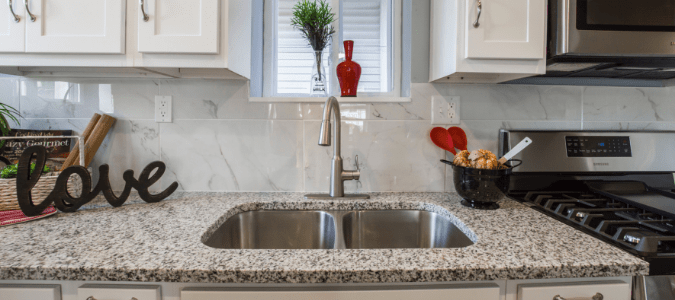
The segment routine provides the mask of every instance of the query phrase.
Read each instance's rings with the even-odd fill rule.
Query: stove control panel
[[[566,148],[568,157],[632,157],[630,138],[627,136],[565,136]]]

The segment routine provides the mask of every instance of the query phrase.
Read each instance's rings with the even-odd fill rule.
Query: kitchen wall
[[[18,107],[24,116],[20,128],[35,129],[72,129],[81,133],[93,113],[108,113],[119,119],[95,159],[94,166],[109,162],[113,183],[118,190],[122,185],[121,174],[127,168],[139,172],[148,163],[160,159],[167,163],[168,171],[163,177],[162,187],[177,179],[182,190],[197,191],[324,191],[328,189],[331,148],[317,146],[322,104],[273,104],[247,103],[247,82],[211,80],[142,80],[134,79],[54,81],[13,77],[0,77],[0,101]],[[431,97],[461,96],[461,125],[469,136],[469,147],[496,150],[498,129],[504,128],[558,129],[675,130],[675,93],[673,88],[628,88],[500,85],[458,85],[415,83],[412,87],[412,104],[343,104],[343,153],[346,167],[354,165],[354,155],[359,155],[362,178],[359,182],[347,182],[348,191],[443,191],[452,189],[450,170],[438,161],[445,154],[429,141]],[[154,123],[154,95],[172,95],[174,100],[174,123]]]
[[[145,165],[155,160],[164,160],[168,170],[155,191],[177,180],[181,190],[192,191],[328,191],[331,148],[317,146],[322,104],[276,104],[248,103],[248,83],[243,81],[119,79],[32,79],[17,77],[0,77],[0,102],[16,106],[24,116],[19,127],[29,129],[71,129],[81,133],[93,113],[108,113],[119,119],[94,160],[93,167],[109,162],[114,189],[123,187],[122,172],[129,168],[139,173]],[[503,128],[550,129],[675,130],[675,90],[671,88],[640,88],[498,85],[453,85],[428,83],[428,0],[421,0],[413,5],[413,67],[412,102],[405,104],[342,104],[342,147],[346,167],[353,167],[354,155],[358,155],[362,174],[361,181],[345,183],[347,191],[453,191],[451,171],[438,161],[446,155],[429,141],[431,97],[461,96],[461,126],[468,134],[470,149],[482,148],[496,151],[498,129]],[[171,95],[174,102],[174,123],[154,123],[154,95]]]

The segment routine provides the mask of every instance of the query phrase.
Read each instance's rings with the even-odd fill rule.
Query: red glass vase
[[[346,60],[339,64],[336,69],[339,82],[341,90],[341,97],[356,97],[359,82],[361,74],[361,66],[357,63],[352,60],[353,47],[354,43],[351,39],[344,41],[344,45],[346,56]]]

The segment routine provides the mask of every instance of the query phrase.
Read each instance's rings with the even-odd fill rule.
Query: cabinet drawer
[[[86,300],[90,297],[92,297],[96,300],[128,300],[134,298],[141,300],[161,300],[161,287],[152,285],[113,285],[91,284],[86,284],[78,287],[78,293],[77,300]]]
[[[0,299],[5,300],[61,300],[61,285],[27,285],[11,284],[9,285],[0,285]]]
[[[622,281],[592,281],[590,282],[552,283],[546,284],[523,284],[518,286],[518,300],[549,300],[558,295],[566,299],[580,299],[589,300],[598,293],[602,294],[604,299],[619,300],[631,300],[631,295],[630,284]]]
[[[327,290],[329,291],[314,290],[310,291],[296,290],[273,290],[249,291],[218,289],[210,289],[186,288],[181,291],[181,300],[219,300],[226,299],[249,300],[343,300],[403,300],[414,299],[437,300],[463,300],[467,299],[500,300],[500,287],[495,284],[469,284],[467,285],[456,285],[450,288],[426,289],[406,289],[408,290],[382,288],[378,290],[372,289],[345,291]]]

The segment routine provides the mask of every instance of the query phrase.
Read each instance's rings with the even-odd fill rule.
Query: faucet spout
[[[360,176],[360,170],[358,170],[358,161],[357,164],[357,170],[344,170],[343,165],[343,161],[341,155],[341,117],[338,99],[332,96],[327,99],[325,105],[318,144],[321,146],[333,146],[333,154],[331,168],[330,187],[330,191],[328,195],[318,195],[314,194],[304,196],[308,199],[322,199],[345,198],[369,199],[369,195],[350,195],[346,196],[344,192],[344,180],[359,180]],[[333,118],[332,134],[331,131],[331,115]]]
[[[333,145],[333,149],[334,157],[341,157],[341,115],[338,101],[333,95],[327,99],[325,104],[319,140],[319,145],[324,146],[328,146]],[[334,120],[333,122],[332,143],[331,140],[331,123],[330,125],[331,118],[331,114]]]

